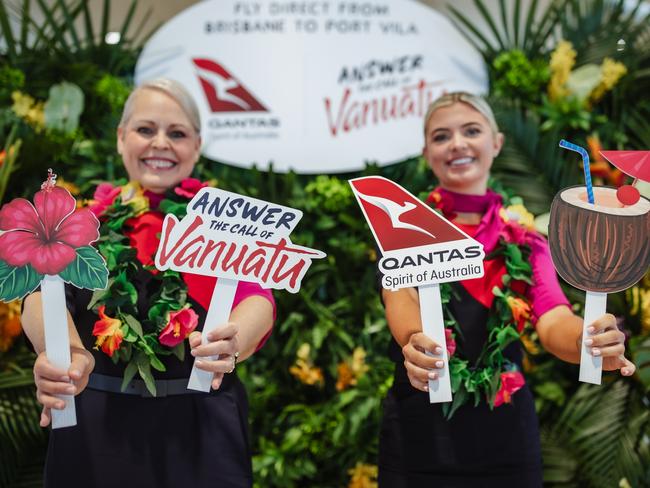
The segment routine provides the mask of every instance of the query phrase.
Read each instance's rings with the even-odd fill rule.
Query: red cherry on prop
[[[634,186],[630,185],[626,185],[619,187],[616,193],[616,197],[622,204],[627,205],[633,205],[637,203],[640,198],[640,194],[638,190]]]

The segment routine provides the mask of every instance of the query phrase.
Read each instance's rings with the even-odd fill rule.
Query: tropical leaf
[[[67,266],[59,275],[65,281],[79,288],[84,288],[92,290],[100,290],[106,288],[108,280],[108,271],[105,261],[96,249],[91,246],[84,246],[75,250],[77,255],[74,261]]]
[[[7,302],[23,297],[34,290],[39,284],[43,276],[38,273],[28,264],[24,266],[15,267],[9,265],[5,262],[0,260],[0,300]]]

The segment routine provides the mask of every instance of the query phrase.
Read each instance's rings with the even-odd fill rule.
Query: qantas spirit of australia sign
[[[442,14],[414,0],[349,1],[327,0],[297,2],[264,0],[249,1],[207,0],[189,7],[158,30],[146,45],[136,66],[136,83],[162,76],[175,79],[187,87],[199,105],[203,124],[203,154],[209,158],[239,166],[284,171],[293,170],[299,173],[332,173],[360,170],[369,160],[384,166],[419,154],[422,146],[422,119],[430,102],[445,91],[458,90],[485,92],[487,87],[486,71],[480,56]]]
[[[379,269],[383,275],[382,287],[392,290],[482,277],[484,273],[483,260],[485,255],[482,244],[472,238],[396,183],[382,177],[373,176],[350,180],[354,193],[371,229],[382,254],[378,264]]]

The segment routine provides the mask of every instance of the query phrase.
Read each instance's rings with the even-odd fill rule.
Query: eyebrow
[[[465,128],[472,125],[481,125],[481,123],[477,121],[471,121],[473,122],[468,122],[462,125],[461,128]],[[439,131],[452,130],[447,127],[439,127],[438,128],[434,128],[431,132],[432,134]]]
[[[135,118],[134,123],[146,123],[154,125],[158,125],[155,121],[147,119],[136,119]],[[171,128],[183,128],[189,130],[191,126],[188,126],[182,123],[175,123],[168,126]]]

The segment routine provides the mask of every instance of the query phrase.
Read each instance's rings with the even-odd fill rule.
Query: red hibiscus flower
[[[525,244],[527,241],[527,230],[523,227],[517,223],[509,221],[504,223],[503,227],[500,232],[500,236],[508,242],[516,244]]]
[[[34,195],[34,206],[27,200],[18,198],[5,205],[0,212],[0,230],[5,231],[0,237],[0,259],[12,266],[23,266],[29,264],[40,274],[56,275],[65,269],[76,257],[76,248],[88,245],[99,238],[99,223],[95,216],[87,209],[75,210],[76,202],[67,190],[60,187],[47,187]]]
[[[169,313],[168,323],[159,335],[159,342],[164,345],[170,347],[174,347],[185,339],[198,325],[198,315],[190,308],[185,308],[178,311],[172,312]]]
[[[118,319],[112,318],[105,315],[105,306],[100,306],[98,310],[100,320],[95,322],[92,334],[97,337],[95,345],[95,349],[101,347],[102,351],[109,356],[112,357],[115,351],[119,348],[123,338],[123,334],[121,328],[122,322]]]
[[[449,357],[453,356],[455,352],[456,348],[456,342],[453,336],[452,330],[448,328],[445,328],[445,332],[446,346],[448,354]]]
[[[95,216],[99,217],[108,207],[112,205],[117,197],[121,192],[121,187],[115,187],[109,183],[100,183],[97,187],[93,196],[93,200],[88,207]]]
[[[522,374],[518,371],[502,372],[500,378],[501,386],[495,397],[494,406],[497,407],[505,403],[511,403],[511,396],[525,384],[525,380]]]
[[[202,188],[208,186],[208,183],[204,183],[197,179],[193,178],[186,178],[181,182],[180,186],[176,187],[174,191],[177,195],[185,197],[189,199],[193,198],[198,192]]]

